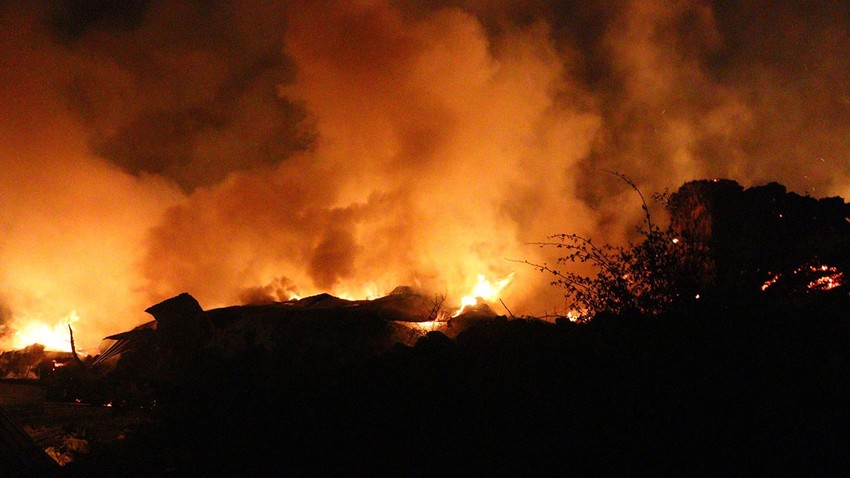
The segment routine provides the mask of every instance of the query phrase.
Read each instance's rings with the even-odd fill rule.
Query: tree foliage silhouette
[[[647,315],[658,315],[682,300],[698,298],[695,279],[695,249],[683,238],[677,236],[670,226],[663,228],[654,222],[645,197],[633,181],[621,173],[607,171],[621,179],[639,195],[643,212],[643,221],[637,228],[640,241],[622,246],[595,243],[590,237],[566,233],[549,236],[547,241],[531,243],[540,247],[558,249],[561,254],[554,265],[521,261],[553,276],[551,285],[562,288],[570,311],[568,315],[572,320],[585,321],[604,311],[620,314],[636,312]],[[590,264],[595,271],[592,276],[570,270],[570,264]],[[653,196],[668,207],[668,195],[664,193]]]

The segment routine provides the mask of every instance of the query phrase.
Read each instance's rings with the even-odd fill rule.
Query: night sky
[[[752,186],[777,180],[800,194],[850,197],[850,3],[843,1],[329,1],[325,2],[78,0],[0,3],[0,323],[7,341],[24,322],[41,321],[51,325],[76,310],[78,341],[91,348],[103,337],[147,320],[141,311],[154,302],[187,290],[207,309],[260,297],[277,300],[323,292],[355,298],[382,295],[403,284],[454,297],[466,294],[480,273],[495,281],[516,273],[503,296],[514,312],[538,314],[564,306],[541,273],[504,259],[546,260],[541,251],[525,244],[555,233],[576,232],[615,243],[627,236],[642,213],[634,191],[604,169],[631,177],[646,194],[672,189],[691,179],[724,177]]]

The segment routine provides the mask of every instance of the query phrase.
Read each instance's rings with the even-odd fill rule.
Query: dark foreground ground
[[[157,387],[153,420],[122,440],[94,449],[64,468],[70,476],[282,476],[294,475],[461,476],[517,475],[622,476],[675,473],[679,475],[840,475],[850,470],[850,306],[845,292],[804,303],[756,303],[733,307],[721,299],[657,318],[602,316],[587,325],[545,323],[533,320],[498,320],[477,325],[452,340],[433,332],[411,347],[400,346],[380,356],[341,363],[325,353],[304,352],[296,364],[291,355],[272,356],[258,352],[227,360],[200,353],[188,362],[175,363],[170,372],[179,379]]]

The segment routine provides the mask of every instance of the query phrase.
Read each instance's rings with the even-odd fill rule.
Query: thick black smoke
[[[187,191],[222,180],[228,173],[275,164],[310,146],[312,135],[304,110],[277,94],[277,86],[293,79],[294,67],[283,54],[281,43],[285,25],[282,13],[261,2],[129,1],[58,1],[46,17],[56,41],[82,63],[66,86],[68,102],[87,126],[92,150],[133,174],[153,173],[172,179]]]
[[[541,22],[549,26],[551,43],[567,61],[563,74],[583,86],[590,96],[561,98],[590,109],[603,119],[592,149],[577,169],[588,186],[580,194],[593,205],[603,200],[612,186],[610,178],[597,172],[601,168],[623,171],[653,188],[669,186],[671,174],[675,180],[706,176],[730,176],[754,183],[781,178],[800,191],[831,193],[835,170],[848,174],[846,133],[850,125],[850,12],[847,2],[721,1],[627,2],[575,1],[443,1],[365,2],[363,9],[396,8],[410,18],[424,18],[449,8],[461,8],[478,18],[493,43],[508,31]],[[282,42],[287,27],[286,8],[275,2],[232,2],[77,0],[54,2],[45,17],[57,42],[94,65],[80,69],[67,86],[67,97],[87,124],[93,150],[131,173],[157,173],[177,181],[185,190],[218,182],[230,172],[277,164],[314,143],[315,131],[307,110],[276,91],[278,85],[292,82],[298,69],[285,54]]]

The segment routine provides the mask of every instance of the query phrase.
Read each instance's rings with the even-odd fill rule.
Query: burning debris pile
[[[155,320],[129,331],[106,337],[116,342],[97,359],[96,363],[107,361],[124,352],[142,347],[158,346],[166,356],[181,355],[202,348],[229,357],[252,351],[275,354],[283,350],[320,349],[339,354],[369,355],[387,351],[397,343],[411,345],[427,331],[439,330],[452,337],[473,322],[498,318],[497,314],[483,302],[463,307],[452,318],[442,307],[442,297],[429,298],[408,287],[398,287],[389,295],[373,300],[346,300],[327,294],[266,304],[233,306],[204,311],[191,295],[184,293],[148,308],[147,312],[154,316]]]
[[[191,294],[183,293],[146,309],[156,319],[129,331],[106,337],[115,342],[93,361],[94,366],[115,366],[112,400],[118,405],[151,403],[156,399],[155,389],[186,378],[196,364],[204,368],[211,362],[243,363],[246,368],[266,369],[271,362],[293,369],[294,373],[312,375],[323,370],[361,361],[389,351],[399,344],[410,346],[429,332],[438,331],[452,337],[473,324],[504,318],[497,315],[483,302],[463,308],[454,316],[442,309],[442,297],[429,298],[408,287],[399,287],[387,296],[372,300],[346,300],[327,294],[266,304],[233,306],[204,311]]]
[[[444,296],[428,297],[409,287],[398,287],[388,295],[372,300],[348,300],[324,294],[286,301],[226,307],[204,311],[191,295],[184,293],[146,309],[156,319],[132,329],[106,337],[100,354],[79,359],[71,352],[50,350],[38,342],[21,349],[0,353],[0,378],[38,380],[42,383],[58,387],[50,393],[56,398],[103,404],[138,403],[145,386],[135,382],[154,377],[175,361],[190,363],[205,354],[227,359],[253,354],[279,358],[285,356],[305,364],[317,358],[341,362],[356,360],[386,352],[398,344],[411,346],[428,332],[439,331],[451,337],[473,324],[499,317],[484,301],[464,298],[464,305],[456,310],[444,306]]]
[[[847,288],[845,271],[850,270],[850,206],[840,197],[817,199],[788,192],[784,186],[774,183],[746,189],[733,180],[702,180],[687,183],[671,196],[669,203],[672,216],[672,227],[683,247],[689,247],[689,257],[700,262],[700,281],[705,288],[726,292],[777,291],[794,294]]]
[[[19,350],[13,350],[0,353],[0,379],[38,379],[59,368],[66,366],[72,359],[72,354],[68,352],[46,350],[44,345],[38,344],[33,344]]]
[[[416,341],[437,330],[453,337],[471,325],[500,319],[483,301],[465,306],[456,312],[443,308],[443,297],[427,297],[408,287],[399,287],[387,296],[372,300],[348,300],[324,294],[289,301],[203,310],[195,298],[186,292],[146,309],[156,320],[106,338],[109,345],[101,354],[78,359],[72,353],[47,350],[39,344],[0,354],[0,370],[6,379],[0,392],[0,405],[14,412],[36,444],[64,467],[89,452],[89,442],[79,436],[90,437],[96,453],[113,446],[129,431],[135,433],[144,417],[164,413],[201,400],[220,405],[225,394],[227,403],[239,403],[252,393],[236,383],[245,375],[253,386],[281,383],[298,376],[299,383],[324,380],[331,372],[360,366],[365,360],[390,352],[399,346],[413,346]],[[78,423],[86,413],[98,415],[86,425]],[[23,405],[14,397],[35,390]],[[61,423],[75,423],[72,431]]]

